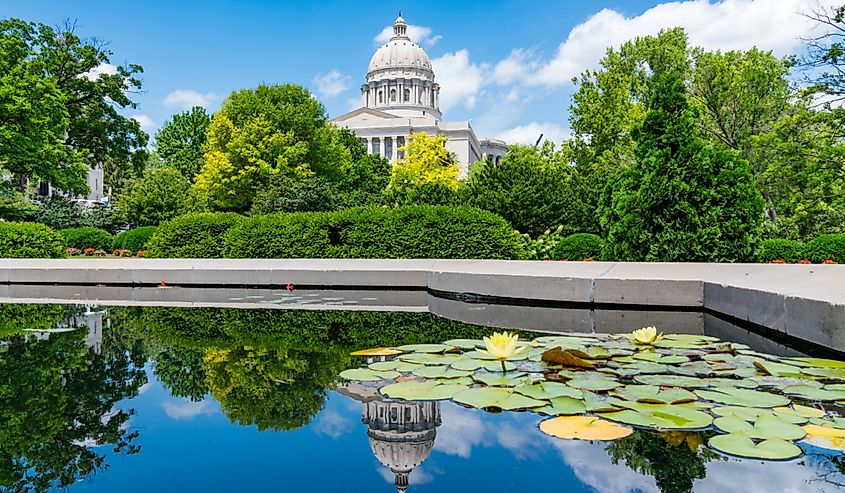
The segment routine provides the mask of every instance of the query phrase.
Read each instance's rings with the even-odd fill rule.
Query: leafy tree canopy
[[[174,115],[159,130],[155,136],[155,146],[157,155],[163,160],[162,164],[176,168],[186,177],[192,180],[199,171],[202,164],[203,149],[207,141],[206,131],[211,121],[211,117],[204,108],[196,106],[191,109]]]

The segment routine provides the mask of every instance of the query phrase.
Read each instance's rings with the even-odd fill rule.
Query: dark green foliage
[[[558,242],[553,253],[553,258],[557,260],[566,260],[579,261],[588,258],[595,260],[600,260],[605,243],[599,236],[587,233],[579,233],[570,235]]]
[[[27,329],[36,330],[45,330],[53,328],[60,323],[65,314],[65,307],[61,305],[50,305],[20,304],[4,303],[0,305],[0,337],[4,338],[9,336],[18,334]]]
[[[330,213],[305,213],[279,214],[253,217],[232,228],[226,236],[225,256],[236,258],[493,258],[504,259],[525,258],[525,253],[522,240],[506,221],[494,214],[469,207],[412,206],[396,208],[362,208]]]
[[[202,162],[202,151],[207,140],[206,131],[211,121],[211,117],[203,107],[195,106],[189,110],[172,116],[159,130],[155,136],[155,144],[156,152],[166,165],[177,169],[184,176],[192,181],[195,174],[199,172]]]
[[[575,193],[573,182],[574,169],[568,165],[562,153],[554,150],[553,144],[546,142],[541,150],[533,146],[512,146],[504,159],[497,165],[490,162],[477,163],[462,190],[462,196],[467,204],[496,213],[508,220],[519,231],[536,237],[552,226],[562,225],[566,234],[581,230],[585,227],[582,197]]]
[[[804,254],[805,258],[815,263],[820,263],[826,260],[832,260],[838,263],[845,263],[845,234],[826,234],[817,237],[807,243],[804,250]]]
[[[686,99],[684,83],[677,77],[665,77],[658,81],[649,103],[649,110],[642,125],[635,129],[636,163],[618,174],[608,185],[601,208],[602,224],[607,232],[607,247],[604,257],[621,261],[648,261],[729,262],[753,260],[760,237],[764,202],[756,189],[747,164],[735,151],[712,148],[697,136],[698,112]]]
[[[150,168],[144,172],[143,177],[134,181],[128,193],[119,197],[119,206],[126,211],[128,220],[133,223],[144,226],[149,225],[157,225],[162,222],[173,218],[184,213],[189,195],[190,187],[188,180],[179,170],[173,167]]]
[[[335,209],[336,191],[334,186],[327,181],[317,176],[302,178],[294,178],[282,175],[276,175],[270,179],[269,184],[257,192],[251,210],[252,215],[268,214],[278,212],[296,212],[327,211]]]
[[[804,253],[805,245],[801,242],[783,239],[768,239],[761,242],[758,255],[760,262],[769,262],[779,259],[791,263],[804,258]]]
[[[633,470],[645,475],[654,476],[660,493],[693,493],[695,480],[705,478],[707,471],[705,464],[716,456],[705,449],[698,450],[699,446],[687,440],[695,440],[697,436],[691,433],[671,432],[658,433],[647,431],[637,430],[630,436],[614,441],[607,446],[607,451],[614,464],[622,462]]]
[[[438,206],[455,205],[460,202],[459,190],[444,184],[435,182],[433,183],[423,183],[408,187],[390,188],[385,191],[384,198],[385,203],[397,206],[406,206],[423,205]]]
[[[146,250],[148,241],[157,230],[157,226],[145,226],[122,232],[114,237],[113,241],[111,246],[112,250],[129,250],[134,254],[141,250]]]
[[[35,220],[57,230],[82,227],[92,227],[102,229],[114,234],[126,221],[122,213],[113,207],[96,206],[92,207],[84,207],[68,198],[57,194],[46,198]]]
[[[32,223],[0,223],[0,258],[61,258],[66,256],[66,247],[62,236],[50,228],[42,224]]]
[[[22,194],[13,188],[9,182],[2,182],[0,185],[0,220],[19,222],[31,222],[36,221],[37,217],[41,210],[40,206],[31,202]]]
[[[80,228],[74,228],[64,229],[59,231],[68,247],[76,248],[81,250],[87,248],[101,249],[107,251],[111,248],[113,239],[111,234],[101,229],[89,227],[82,227]]]
[[[147,256],[162,258],[219,258],[223,256],[224,236],[229,229],[240,222],[244,217],[234,213],[195,213],[181,216],[161,224],[147,244]]]

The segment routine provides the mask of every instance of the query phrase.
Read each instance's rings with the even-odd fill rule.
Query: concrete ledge
[[[845,348],[845,265],[708,264],[502,261],[484,260],[255,259],[126,259],[77,258],[60,260],[0,259],[0,284],[6,285],[3,302],[40,298],[27,296],[19,285],[103,285],[110,288],[168,285],[204,289],[183,303],[219,305],[227,300],[216,299],[212,287],[277,289],[291,283],[302,288],[412,290],[448,293],[459,299],[487,297],[515,304],[577,309],[567,312],[551,309],[544,313],[540,325],[553,325],[555,320],[578,329],[601,330],[623,320],[648,324],[654,315],[642,310],[664,308],[709,310],[776,330],[797,338],[841,350]],[[514,310],[496,314],[495,305],[491,305],[481,318],[488,324],[509,326],[520,325]],[[132,302],[121,294],[108,295],[96,291],[68,299],[74,302],[89,301]],[[427,308],[451,318],[461,316],[457,305],[429,300]],[[674,323],[688,331],[700,330],[701,318],[678,317]],[[163,302],[170,293],[143,294],[156,299],[134,300],[149,303]],[[399,304],[421,306],[418,299],[395,300]]]

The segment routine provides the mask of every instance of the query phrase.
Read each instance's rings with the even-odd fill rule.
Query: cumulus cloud
[[[437,43],[442,37],[441,35],[432,35],[432,28],[427,26],[421,26],[408,24],[407,27],[407,33],[409,38],[418,44],[430,47]],[[385,44],[393,35],[393,24],[387,26],[373,39],[379,44]]]
[[[179,89],[171,92],[166,96],[163,102],[165,106],[176,107],[184,109],[189,109],[195,106],[207,107],[220,100],[219,96],[211,92],[203,94],[193,90],[183,89]]]
[[[462,49],[452,53],[447,53],[437,58],[431,60],[436,79],[441,86],[440,98],[440,108],[444,113],[449,109],[462,103],[466,108],[471,109],[475,106],[479,95],[484,84],[489,67],[485,64],[473,64],[470,60],[468,49]]]
[[[93,81],[97,79],[100,74],[115,75],[117,72],[117,67],[114,65],[106,63],[102,63],[90,70],[80,75],[80,77],[83,77]]]
[[[141,129],[148,133],[152,132],[156,128],[156,124],[148,115],[142,114],[132,115],[131,118],[139,123],[141,127]]]
[[[335,411],[326,411],[320,415],[312,427],[313,431],[318,434],[327,436],[334,439],[354,431],[354,423],[344,415]]]
[[[332,69],[331,71],[325,74],[318,74],[314,77],[313,81],[317,88],[318,95],[326,99],[333,99],[348,89],[351,84],[351,78],[336,69]]]
[[[503,140],[509,144],[519,144],[532,145],[536,143],[542,133],[543,139],[559,144],[568,137],[570,133],[568,127],[556,123],[548,122],[540,123],[536,122],[532,122],[527,124],[516,126],[499,132],[494,135],[494,138]]]
[[[499,84],[508,84],[524,80],[534,71],[539,67],[539,63],[533,50],[519,48],[512,50],[508,57],[496,64],[493,71],[493,79]]]
[[[189,420],[195,417],[203,414],[208,415],[215,413],[214,407],[210,401],[204,400],[197,402],[193,402],[189,400],[181,399],[174,401],[165,401],[162,405],[166,415],[171,418],[177,420]]]
[[[693,46],[700,46],[709,50],[744,50],[755,46],[781,56],[795,52],[803,43],[800,38],[812,29],[813,23],[800,14],[819,2],[816,0],[724,0],[713,3],[706,0],[661,3],[636,16],[628,17],[612,9],[603,9],[571,30],[566,39],[558,47],[554,56],[536,67],[538,61],[517,50],[501,63],[502,73],[513,77],[522,76],[525,83],[533,85],[562,86],[567,84],[583,70],[595,67],[608,47],[614,47],[638,36],[655,35],[662,29],[679,26],[685,29]],[[821,0],[827,5],[834,0]]]

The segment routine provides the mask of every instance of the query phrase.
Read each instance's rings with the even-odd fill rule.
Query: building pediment
[[[366,107],[362,107],[332,119],[332,122],[347,122],[355,120],[364,121],[395,119],[400,119],[401,117],[385,112]]]

